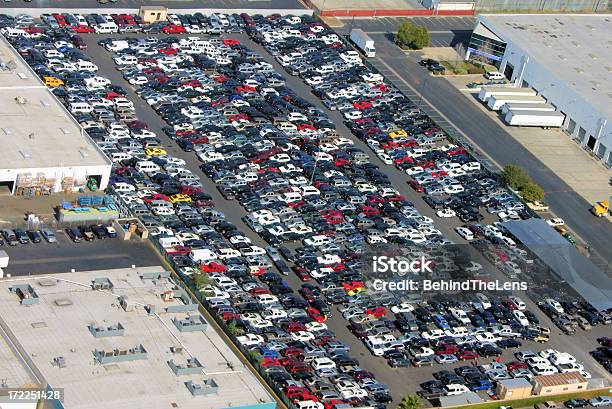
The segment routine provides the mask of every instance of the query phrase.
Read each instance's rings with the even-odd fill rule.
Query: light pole
[[[317,158],[315,161],[312,173],[311,175],[310,184],[311,186],[313,183],[314,178],[316,171],[318,162],[320,159],[321,158]]]

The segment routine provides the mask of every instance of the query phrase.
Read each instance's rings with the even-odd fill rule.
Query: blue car
[[[445,318],[440,314],[435,314],[433,317],[434,324],[440,329],[443,330],[450,329],[450,326]]]
[[[478,391],[487,391],[493,388],[493,385],[491,381],[483,379],[481,379],[476,382],[472,383],[471,383],[467,385],[470,390],[475,392]]]

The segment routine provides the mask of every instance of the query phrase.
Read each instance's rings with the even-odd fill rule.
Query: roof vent
[[[2,130],[5,134],[6,135],[12,135],[13,133],[12,129],[8,128],[3,128],[5,127],[1,128]]]
[[[18,96],[14,98],[15,102],[20,105],[24,105],[28,102],[27,99],[21,96]]]
[[[572,41],[572,44],[576,47],[581,47],[581,44],[576,41]]]
[[[82,148],[78,149],[79,153],[82,157],[83,158],[87,158],[89,155],[86,149]]]
[[[28,76],[24,73],[20,72],[16,74],[18,75],[20,79],[24,80],[28,79]]]
[[[558,54],[559,59],[566,61],[565,60],[567,59],[564,55],[560,54],[559,56]]]
[[[575,71],[578,73],[583,74],[585,72],[584,69],[583,69],[580,67],[575,67]]]
[[[605,66],[605,68],[608,72],[612,72],[612,66]]]
[[[40,100],[41,106],[47,108],[45,107],[49,107],[50,106],[49,102],[48,102],[45,100]]]
[[[61,128],[59,129],[63,132],[62,133],[66,135],[71,133],[71,131],[69,129],[65,128]]]
[[[31,157],[31,156],[27,151],[23,150],[19,150],[19,152],[24,159],[30,159]]]

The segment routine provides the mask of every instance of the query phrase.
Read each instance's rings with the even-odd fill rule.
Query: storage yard
[[[131,15],[60,15],[43,15],[44,30],[26,17],[0,19],[0,24],[13,27],[11,43],[42,77],[55,77],[46,81],[113,164],[107,192],[125,215],[135,220],[167,262],[193,291],[284,403],[302,409],[336,409],[344,406],[385,408],[398,403],[406,393],[419,393],[424,403],[438,405],[495,400],[501,381],[527,379],[536,389],[545,376],[573,373],[589,384],[609,385],[611,364],[605,338],[612,322],[608,288],[591,304],[588,293],[566,284],[507,225],[536,217],[526,204],[374,68],[337,33],[309,16],[168,15],[168,21],[146,24]],[[182,350],[194,354],[213,378],[179,383],[165,363],[173,352],[163,343],[145,344],[144,332],[126,347],[146,362],[115,363],[104,359],[118,354],[95,354],[99,364],[92,364],[90,345],[75,350],[46,352],[36,359],[62,384],[84,382],[94,385],[97,378],[69,379],[47,363],[60,354],[70,366],[72,353],[97,372],[117,373],[118,385],[137,381],[121,367],[161,365],[157,370],[139,368],[152,384],[171,385],[173,396],[142,384],[141,396],[162,393],[159,404],[195,405],[199,391],[224,393],[224,380],[229,383],[229,404],[214,403],[212,407],[271,406],[269,394],[252,377],[246,380],[250,393],[236,395],[242,376],[234,373],[239,362],[222,353],[231,374],[225,374],[197,341]],[[434,273],[414,278],[485,282],[528,282],[527,290],[432,293],[373,291],[366,254],[402,248],[410,258],[427,257],[435,261]],[[54,279],[55,286],[67,287],[66,278],[86,285],[101,274],[127,295],[127,303],[158,304],[161,290],[133,292],[152,283],[131,272],[69,273]],[[74,243],[79,234],[93,243],[74,244],[75,248],[100,243],[93,225],[65,231]],[[542,228],[559,239],[563,220],[547,220]],[[119,299],[110,323],[123,322],[126,302]],[[43,299],[46,286],[31,278],[42,307],[57,302]],[[107,400],[113,407],[130,401],[122,388]],[[80,60],[93,64],[98,70],[90,73],[75,68]],[[8,310],[15,311],[15,294],[6,292]],[[164,334],[178,326],[173,322],[157,329]],[[203,331],[210,337],[218,337],[211,327]],[[73,402],[87,407],[82,395]],[[64,302],[52,309],[72,308]],[[79,299],[77,291],[63,297]],[[598,350],[597,362],[588,353]],[[20,332],[31,324],[20,322]]]

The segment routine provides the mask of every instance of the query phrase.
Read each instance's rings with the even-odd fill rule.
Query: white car
[[[565,225],[565,223],[563,219],[559,218],[552,218],[554,219],[550,219],[546,220],[546,223],[552,227]]]
[[[486,79],[497,80],[501,80],[505,78],[503,74],[499,72],[495,71],[489,71],[491,72],[486,72],[484,76],[485,76]]]
[[[469,241],[474,240],[474,236],[473,234],[468,228],[464,227],[456,227],[455,230],[459,236],[460,236],[466,240]]]
[[[255,334],[247,334],[243,336],[238,336],[237,338],[240,343],[246,347],[254,347],[264,343],[264,339],[262,336]]]
[[[608,396],[599,396],[589,400],[590,405],[594,407],[601,407],[608,406],[612,405],[612,397]]]
[[[437,216],[441,218],[447,218],[454,217],[456,216],[456,212],[454,210],[445,208],[445,209],[438,210],[436,213]]]
[[[414,311],[415,307],[411,304],[407,303],[402,303],[391,307],[391,309],[392,313],[397,314],[399,313],[410,312]]]

